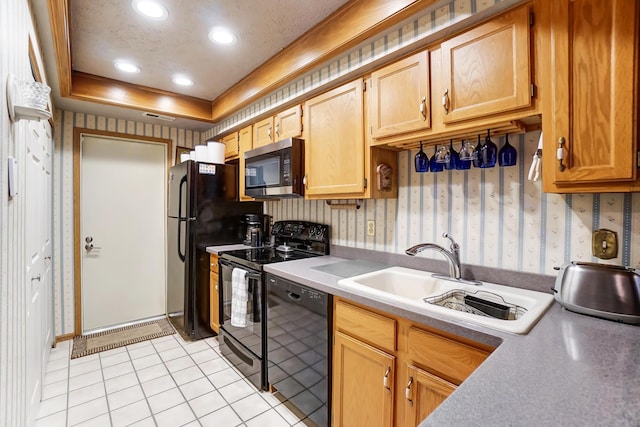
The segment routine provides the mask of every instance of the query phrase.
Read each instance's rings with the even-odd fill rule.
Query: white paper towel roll
[[[196,159],[196,151],[192,150],[191,152],[190,150],[190,159],[195,161]]]
[[[196,161],[201,162],[207,162],[209,161],[208,154],[208,149],[206,145],[196,145],[195,147]]]
[[[218,142],[212,142],[207,142],[208,152],[208,161],[212,163],[224,164],[225,158],[225,144]]]
[[[190,160],[191,158],[190,154],[188,153],[181,153],[180,156],[180,162],[184,162]]]

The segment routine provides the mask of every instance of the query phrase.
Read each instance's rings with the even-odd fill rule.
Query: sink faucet
[[[461,280],[461,274],[459,254],[459,246],[448,233],[443,233],[443,237],[447,238],[451,241],[450,251],[434,243],[424,243],[413,246],[405,251],[406,255],[414,256],[426,249],[432,249],[444,255],[449,263],[449,277],[456,280]]]

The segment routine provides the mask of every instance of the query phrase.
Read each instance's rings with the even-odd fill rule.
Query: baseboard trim
[[[75,335],[74,333],[69,333],[71,334],[67,334],[58,336],[57,335],[54,339],[53,347],[55,348],[56,347],[58,343],[69,340],[71,340],[73,339]]]

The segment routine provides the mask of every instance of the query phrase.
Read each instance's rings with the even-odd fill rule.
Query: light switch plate
[[[616,232],[606,229],[598,229],[593,232],[592,251],[593,256],[602,259],[609,259],[616,258],[618,254],[618,241]]]
[[[367,235],[370,236],[375,236],[375,221],[373,220],[368,220],[367,223]]]

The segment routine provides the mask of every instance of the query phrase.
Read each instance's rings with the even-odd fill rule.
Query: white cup
[[[224,164],[225,158],[225,144],[220,142],[216,142],[212,141],[207,143],[208,150],[208,154],[209,162],[213,163]]]
[[[208,149],[206,145],[196,145],[195,148],[196,157],[196,161],[201,162],[207,162],[209,161],[208,154]]]
[[[188,153],[181,153],[180,156],[180,162],[184,162],[190,160],[191,158],[190,154]]]

